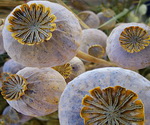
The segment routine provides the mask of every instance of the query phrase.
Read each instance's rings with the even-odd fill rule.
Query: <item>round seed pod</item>
[[[101,25],[108,21],[115,16],[115,12],[113,10],[109,9],[105,9],[104,11],[98,13],[97,15],[99,19],[100,23],[100,25]],[[114,20],[104,26],[99,29],[105,30],[108,30],[113,28],[114,26],[115,28],[116,20]]]
[[[91,28],[98,28],[100,22],[98,17],[94,12],[90,11],[83,11],[79,13],[78,16],[81,20]]]
[[[78,76],[84,72],[85,72],[85,68],[84,64],[78,57],[74,57],[69,63],[71,65],[72,69],[71,73],[67,79],[66,80],[67,83],[74,79],[74,78]]]
[[[134,11],[130,11],[132,12],[128,13],[127,18],[127,22],[130,22],[128,23],[133,22],[138,22],[136,23],[140,22],[140,20],[139,16],[135,15],[135,12]]]
[[[71,61],[63,65],[58,66],[54,67],[51,67],[57,71],[63,76],[67,83],[82,73],[85,72],[85,68],[83,63],[78,57],[74,57]]]
[[[95,57],[100,58],[101,58],[106,55],[105,48],[106,48],[106,44],[107,36],[103,31],[95,29],[85,29],[83,30],[82,31],[83,35],[82,36],[82,43],[81,41],[79,49],[84,52]]]
[[[80,43],[82,30],[80,25],[78,21],[74,15],[68,10],[64,7],[58,4],[47,1],[31,1],[27,3],[16,7],[6,18],[2,34],[3,35],[4,47],[11,58],[16,61],[23,65],[31,67],[51,67],[64,64],[71,60],[76,54],[77,50],[79,46],[77,42]]]
[[[130,124],[139,125],[144,125],[144,124],[139,124],[138,119],[142,117],[143,120],[143,111],[139,113],[139,109],[137,105],[134,105],[138,103],[132,103],[137,99],[137,95],[139,96],[138,100],[141,100],[139,104],[141,105],[141,101],[142,101],[144,105],[145,114],[145,125],[150,125],[149,124],[150,120],[149,115],[150,117],[150,99],[149,101],[150,95],[150,81],[149,81],[145,78],[136,72],[125,69],[114,67],[109,67],[105,68],[101,68],[86,72],[80,75],[71,81],[66,87],[64,91],[61,96],[59,104],[59,116],[60,124],[63,125],[83,125],[85,121],[81,118],[82,114],[80,117],[80,112],[83,106],[81,103],[82,103],[83,97],[85,97],[85,95],[89,95],[88,91],[93,89],[97,87],[100,87],[102,91],[106,91],[107,86],[108,87],[112,90],[116,90],[116,94],[110,95],[109,92],[107,97],[106,93],[100,94],[104,96],[104,100],[108,102],[112,98],[113,105],[111,109],[117,104],[117,106],[123,102],[122,107],[119,111],[117,112],[121,114],[117,116],[119,116],[121,120],[117,120],[119,123],[123,120],[125,125],[126,123]],[[95,100],[95,103],[93,101],[93,105],[97,104],[97,107],[102,108],[105,110],[107,108],[102,105],[101,98],[98,94],[97,96],[99,97],[99,101]],[[90,115],[87,117],[92,119],[92,111],[94,112],[97,111],[97,113],[101,113],[100,111],[96,110],[92,110]],[[135,118],[133,117],[128,118],[133,115],[130,114],[137,115],[136,120],[138,121],[136,122],[131,118]],[[122,92],[117,89],[119,88],[114,86],[120,86],[124,91]],[[125,95],[126,92],[126,95],[130,95],[130,93],[135,93],[127,99]],[[125,115],[124,112],[119,112],[124,110],[123,109],[129,113],[127,117],[125,112]],[[114,113],[114,116],[117,117],[113,111],[107,110],[105,114],[109,113],[107,111]],[[106,121],[108,124],[106,117],[99,117],[97,120],[101,118],[105,119]],[[120,115],[126,116],[123,119],[121,119]],[[130,107],[128,107],[128,104],[134,104]],[[143,107],[143,106],[139,106],[140,107],[144,108]],[[134,112],[132,109],[135,109]],[[136,110],[138,111],[136,113],[135,110]],[[114,87],[113,89],[110,87]],[[90,125],[94,125],[94,123],[92,124]],[[121,98],[120,96],[121,93]],[[115,99],[116,101],[113,100]]]
[[[117,27],[112,31],[107,40],[107,43],[106,52],[110,60],[120,67],[136,70],[144,68],[150,65],[150,55],[149,57],[150,47],[150,27],[145,25],[146,24],[138,23],[125,23],[127,24],[122,24]]]
[[[141,4],[138,10],[139,15],[140,13],[140,16],[145,15],[147,11],[147,5],[146,4],[142,4],[142,6]]]
[[[12,59],[9,60],[4,63],[3,70],[3,72],[12,73],[10,74],[15,74],[20,70],[26,67],[22,65]]]
[[[5,98],[11,107],[12,107],[19,112],[25,115],[34,116],[42,116],[47,115],[56,111],[57,111],[58,107],[58,103],[60,96],[64,89],[66,85],[66,83],[63,77],[56,71],[51,68],[43,68],[39,69],[39,68],[26,67],[15,74],[9,74],[11,75],[5,79],[7,80],[3,82],[1,95],[2,94],[4,98],[4,100]]]
[[[31,116],[27,116],[22,114],[18,112],[10,106],[8,106],[3,110],[2,117],[4,120],[6,125],[19,124],[19,123],[22,124],[28,121],[32,118]]]

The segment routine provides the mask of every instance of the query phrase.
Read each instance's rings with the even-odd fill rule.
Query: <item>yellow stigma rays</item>
[[[102,90],[98,87],[94,88],[94,89],[89,91],[89,92],[91,96],[87,95],[83,98],[82,103],[84,106],[81,110],[80,114],[81,116],[84,120],[85,125],[109,125],[132,125],[130,124],[139,125],[144,125],[144,108],[143,104],[141,100],[138,100],[138,96],[133,92],[124,88],[119,86],[114,86],[116,87],[109,87]]]
[[[88,54],[95,57],[100,58],[102,58],[103,57],[105,52],[104,48],[100,45],[92,45],[88,50]]]
[[[65,79],[69,78],[69,76],[70,76],[72,72],[72,68],[70,64],[71,63],[66,63],[66,64],[58,66],[53,67],[53,69],[54,69],[60,73],[64,78]]]
[[[50,8],[46,8],[44,5],[40,4],[35,4],[35,3],[30,5],[26,4],[21,5],[20,8],[16,8],[14,12],[11,14],[14,16],[10,16],[8,20],[9,20],[10,26],[9,24],[7,28],[11,33],[12,31],[12,37],[16,39],[19,43],[27,45],[33,45],[38,44],[45,41],[45,40],[49,40],[52,36],[52,32],[56,29],[56,24],[53,22],[56,20],[56,16],[51,14],[51,12]]]
[[[150,35],[148,35],[148,32],[142,28],[137,26],[131,26],[126,28],[125,28],[123,32],[121,34],[119,39],[121,47],[126,51],[130,53],[139,52],[144,49],[144,48],[150,44]]]
[[[21,76],[14,74],[10,75],[8,75],[10,76],[6,78],[6,81],[3,81],[2,90],[1,94],[3,95],[4,99],[12,101],[10,100],[17,100],[22,96],[24,95],[26,90],[27,90],[27,86],[28,82],[27,83],[26,79]]]

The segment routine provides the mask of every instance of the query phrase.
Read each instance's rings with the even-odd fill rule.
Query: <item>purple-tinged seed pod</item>
[[[78,16],[85,24],[91,28],[98,28],[98,27],[100,23],[98,16],[93,12],[91,11],[81,11],[78,15]]]
[[[113,10],[109,9],[105,9],[104,11],[98,13],[97,15],[99,19],[100,23],[100,25],[102,25],[111,19],[115,16],[115,12]],[[108,30],[113,28],[114,26],[115,28],[116,20],[114,20],[112,21],[104,26],[103,25],[100,29],[104,30]]]
[[[3,72],[7,72],[13,74],[15,74],[20,70],[26,67],[22,65],[12,59],[9,60],[4,63],[3,70]]]
[[[54,112],[58,110],[58,104],[60,96],[66,86],[66,84],[65,80],[62,75],[61,75],[56,71],[53,69],[48,67],[46,68],[39,68],[27,67],[14,74],[10,74],[3,83],[2,85],[2,89],[1,93],[11,107],[12,107],[19,112],[25,115],[37,117],[38,116],[42,116],[47,115]]]
[[[150,49],[150,27],[144,24],[140,23],[125,23],[118,26],[112,31],[107,40],[107,43],[106,52],[110,60],[116,64],[117,65],[121,67],[129,69],[136,70],[144,68],[148,66],[150,66],[150,55],[149,57]]]
[[[82,31],[78,19],[69,11],[64,7],[58,4],[47,1],[31,1],[27,3],[16,7],[7,17],[5,21],[3,30],[2,35],[3,35],[4,47],[11,58],[16,61],[23,65],[30,67],[53,67],[58,65],[62,65],[66,63],[72,59],[77,53],[76,53],[79,46],[78,42],[80,43]]]
[[[80,111],[83,106],[82,104],[82,100],[85,95],[89,95],[89,90],[91,90],[99,86],[102,90],[108,87],[120,86],[122,87],[127,89],[125,90],[130,90],[137,94],[139,98],[143,103],[144,104],[145,118],[145,125],[149,125],[150,121],[150,98],[150,81],[149,81],[145,78],[139,74],[133,71],[121,68],[115,67],[108,67],[106,68],[101,68],[85,72],[74,79],[70,82],[68,84],[62,94],[60,99],[59,106],[59,116],[60,124],[63,125],[84,125],[84,121],[80,116]],[[118,96],[112,96],[114,98]],[[125,98],[120,98],[123,99]]]
[[[104,57],[106,54],[105,50],[106,48],[107,35],[102,31],[100,30],[94,29],[90,28],[92,29],[86,29],[82,30],[82,38],[79,49],[84,52],[95,57],[100,58]]]

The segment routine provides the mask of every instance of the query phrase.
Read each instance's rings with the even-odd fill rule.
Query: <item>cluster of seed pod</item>
[[[108,37],[103,31],[96,29],[100,24],[111,18],[107,11],[96,15],[93,12],[87,11],[82,12],[77,15],[91,28],[82,30],[79,22],[75,15],[64,7],[58,4],[47,1],[32,1],[25,4],[17,6],[6,18],[2,32],[4,45],[5,50],[12,59],[6,62],[3,67],[3,73],[1,77],[2,85],[0,82],[1,93],[8,103],[12,108],[15,108],[8,112],[14,112],[15,110],[23,116],[25,115],[45,121],[49,121],[46,125],[56,124],[58,125],[60,120],[60,125],[91,125],[100,124],[117,125],[121,124],[126,125],[130,124],[139,125],[147,125],[150,121],[149,117],[150,113],[149,109],[150,107],[149,103],[150,83],[147,79],[132,71],[125,69],[138,70],[150,66],[150,57],[148,54],[150,51],[150,27],[140,23],[125,23],[118,26],[114,29]],[[86,60],[101,63],[100,66],[118,66],[123,68],[102,68],[87,72],[82,61],[75,56],[83,57],[84,62]],[[112,25],[110,24],[103,28],[106,30],[110,29],[115,26],[116,21],[114,21]],[[9,120],[17,119],[18,120],[9,122],[16,122],[20,120],[17,115]],[[101,59],[102,58],[106,58],[107,54],[111,62]],[[111,11],[113,16],[116,14]],[[95,20],[93,24],[93,19]],[[37,124],[36,122],[32,124]]]

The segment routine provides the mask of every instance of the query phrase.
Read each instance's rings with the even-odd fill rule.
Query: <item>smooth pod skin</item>
[[[20,70],[26,67],[22,65],[12,59],[9,60],[4,63],[3,70],[3,72],[7,72],[13,74],[15,74]]]
[[[78,47],[79,47],[78,42],[80,43],[82,31],[80,25],[78,21],[72,13],[62,6],[56,3],[54,3],[47,1],[33,1],[26,3],[29,5],[33,4],[33,3],[45,5],[43,6],[50,8],[52,14],[56,16],[56,20],[53,22],[56,24],[56,28],[52,33],[52,37],[48,40],[46,40],[42,43],[29,46],[30,45],[23,45],[17,41],[17,40],[12,37],[12,32],[8,31],[7,27],[11,24],[9,22],[8,20],[14,11],[18,8],[20,8],[20,6],[18,6],[10,13],[6,19],[4,26],[3,33],[4,47],[11,58],[23,65],[31,67],[53,67],[55,66],[64,64],[71,60],[76,54]]]
[[[98,27],[100,23],[98,16],[93,12],[91,11],[83,11],[79,13],[78,16],[79,18],[83,20],[83,22],[89,26],[91,28],[98,28]]]
[[[82,100],[85,95],[89,95],[89,90],[93,89],[99,86],[100,86],[101,90],[107,87],[121,86],[136,93],[138,95],[139,99],[141,99],[144,105],[145,113],[145,125],[149,125],[150,121],[149,117],[150,115],[150,109],[149,111],[150,105],[150,99],[149,101],[150,95],[150,81],[149,81],[145,78],[137,73],[136,72],[125,69],[113,67],[109,67],[105,68],[101,68],[89,71],[84,73],[80,75],[70,82],[69,82],[60,98],[59,107],[59,114],[60,124],[63,125],[84,125],[83,120],[80,116],[80,111],[83,106],[84,105],[81,105]]]
[[[100,25],[104,24],[105,23],[111,19],[115,16],[115,12],[114,11],[110,9],[106,9],[106,10],[98,13],[97,15],[99,19],[100,23]],[[99,29],[105,30],[108,30],[113,28],[114,26],[115,28],[116,20],[114,20],[104,26]]]
[[[94,45],[99,45],[103,47],[104,51],[103,55],[104,53],[104,55],[106,54],[105,51],[106,46],[107,36],[104,32],[100,30],[94,29],[90,28],[92,29],[86,29],[82,30],[83,35],[82,36],[82,41],[81,41],[79,49],[84,52],[88,54],[89,52],[89,48]]]
[[[145,25],[146,24],[138,23],[127,23],[125,24],[121,24],[114,29],[113,30],[109,36],[107,40],[107,43],[106,52],[110,60],[116,64],[117,65],[124,68],[135,70],[141,69],[146,67],[150,65],[150,55],[149,57],[150,49],[150,45],[145,47],[144,49],[138,52],[130,53],[126,51],[121,47],[119,39],[120,35],[125,28],[127,27],[134,26],[138,26],[142,28],[147,31],[150,36],[150,27]]]
[[[27,89],[25,92],[26,93],[19,98],[20,99],[14,100],[7,100],[10,106],[17,110],[19,112],[25,115],[34,116],[42,116],[47,115],[56,111],[57,111],[58,107],[58,103],[60,96],[62,93],[66,85],[66,83],[63,77],[56,71],[51,68],[40,68],[42,69],[36,68],[27,67],[17,72],[17,75],[23,76],[26,80],[28,82]]]
[[[74,57],[69,63],[71,65],[72,69],[71,74],[70,73],[69,78],[66,79],[66,81],[67,83],[74,79],[74,78],[78,76],[84,72],[85,72],[85,68],[84,64],[78,57]]]

